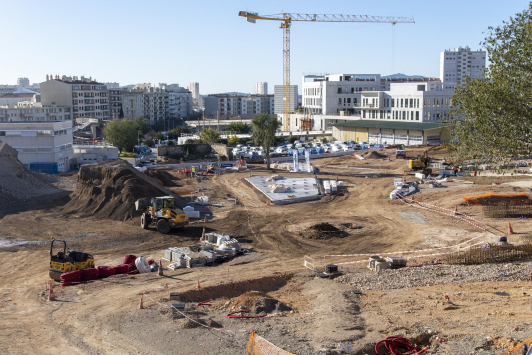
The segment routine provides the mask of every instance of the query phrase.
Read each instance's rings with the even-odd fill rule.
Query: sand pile
[[[164,188],[153,179],[132,167],[127,161],[120,160],[116,161],[109,161],[81,166],[78,177],[75,191],[70,195],[71,199],[63,209],[64,213],[75,214],[85,217],[107,218],[117,220],[126,220],[141,215],[141,211],[135,211],[134,202],[141,198],[148,198],[171,195],[170,191]],[[181,198],[176,197],[176,205],[180,205]]]
[[[306,229],[302,230],[299,234],[303,237],[309,239],[329,239],[337,237],[344,237],[348,234],[331,224],[327,222],[320,222]]]
[[[264,293],[259,291],[249,291],[228,301],[223,307],[224,309],[235,310],[245,309],[249,310],[254,314],[278,312],[284,312],[292,310],[291,308],[279,301],[273,298],[268,296]]]
[[[2,201],[0,209],[10,205],[24,201],[34,197],[62,191],[49,183],[56,180],[52,175],[37,173],[26,169],[18,159],[18,151],[4,142],[0,141],[0,201]]]

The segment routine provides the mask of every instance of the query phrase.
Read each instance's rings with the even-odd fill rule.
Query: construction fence
[[[485,217],[494,218],[513,218],[526,219],[532,215],[532,200],[525,201],[518,201],[500,202],[495,204],[483,206],[483,213]]]
[[[519,261],[532,259],[532,244],[516,245],[487,245],[474,247],[464,250],[460,250],[449,254],[446,261],[450,264],[457,264],[468,265],[488,263]]]
[[[267,340],[258,335],[254,332],[251,332],[247,346],[247,350],[248,354],[253,355],[295,355],[286,351],[271,343]]]

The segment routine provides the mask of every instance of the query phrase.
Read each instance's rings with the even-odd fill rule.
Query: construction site
[[[478,176],[446,176],[433,168],[431,179],[405,170],[408,160],[395,158],[395,149],[389,148],[312,161],[319,173],[268,171],[262,165],[215,169],[194,176],[165,166],[140,172],[122,160],[83,165],[78,173],[54,176],[27,171],[17,160],[17,152],[5,144],[0,145],[1,208],[0,213],[0,259],[4,267],[0,292],[0,313],[7,324],[0,336],[0,351],[10,354],[73,352],[83,354],[171,354],[396,354],[391,349],[443,354],[509,354],[532,334],[529,318],[532,274],[529,214],[529,199],[532,180],[527,174],[482,171]],[[176,217],[188,221],[161,228],[157,196]],[[441,149],[430,154],[432,161],[443,160],[449,152]],[[407,147],[407,156],[422,154],[428,147]],[[149,199],[145,208],[136,201]]]

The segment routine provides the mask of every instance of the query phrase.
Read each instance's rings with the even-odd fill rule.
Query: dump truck
[[[140,199],[135,202],[136,211],[144,211],[141,217],[141,226],[143,229],[147,229],[151,226],[156,228],[160,233],[165,234],[169,233],[173,229],[177,229],[185,227],[189,223],[188,218],[185,212],[174,205],[174,197],[170,196],[164,196],[152,198]]]

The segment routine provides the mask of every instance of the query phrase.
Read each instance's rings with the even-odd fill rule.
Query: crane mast
[[[281,21],[280,29],[283,29],[283,126],[283,132],[290,132],[291,99],[290,70],[290,29],[292,21],[327,22],[362,22],[385,23],[390,23],[394,25],[398,23],[415,23],[414,18],[383,16],[351,15],[319,14],[311,14],[283,13],[274,15],[260,16],[256,13],[240,11],[238,16],[246,17],[248,21],[254,23],[258,20],[266,20]]]

